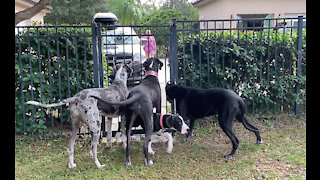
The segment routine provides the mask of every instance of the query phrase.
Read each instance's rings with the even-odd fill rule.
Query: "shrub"
[[[178,69],[179,83],[183,85],[206,88],[214,88],[219,87],[232,89],[240,95],[246,102],[248,106],[252,106],[253,112],[264,110],[269,110],[271,106],[276,111],[280,109],[292,109],[295,103],[305,103],[305,90],[304,90],[306,78],[305,71],[306,58],[305,53],[306,48],[305,43],[305,31],[303,31],[303,37],[302,76],[296,76],[297,50],[297,34],[295,30],[292,35],[271,30],[258,32],[252,31],[243,32],[239,31],[229,31],[203,32],[196,34],[190,34],[183,37],[181,33],[178,37]],[[302,93],[300,97],[296,94],[295,88],[297,83],[301,83]]]
[[[91,27],[72,27],[68,26],[56,28],[58,27],[47,26],[49,27],[31,27],[19,33],[15,39],[15,97],[16,133],[31,132],[44,132],[48,127],[53,126],[57,123],[58,118],[62,120],[60,123],[65,123],[69,118],[67,111],[62,111],[62,115],[55,110],[51,118],[45,118],[42,116],[47,116],[46,109],[42,109],[31,105],[25,105],[24,103],[29,100],[39,101],[44,103],[57,102],[74,94],[85,88],[93,87],[93,70],[91,32]]]

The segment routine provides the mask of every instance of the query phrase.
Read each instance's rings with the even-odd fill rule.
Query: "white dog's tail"
[[[65,99],[57,103],[47,104],[42,104],[41,102],[33,101],[27,101],[26,104],[34,105],[39,106],[46,108],[48,108],[60,106],[64,105],[68,103],[72,103],[75,102],[75,98],[74,97],[70,97],[70,98]]]

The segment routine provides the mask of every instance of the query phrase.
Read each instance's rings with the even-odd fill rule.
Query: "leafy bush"
[[[152,34],[154,35],[156,40],[157,46],[157,50],[158,56],[162,57],[161,58],[166,56],[168,50],[167,50],[169,46],[169,36],[167,36],[170,32],[169,26],[167,27],[157,27],[157,25],[167,25],[172,23],[172,18],[175,18],[181,20],[185,20],[187,19],[180,11],[171,9],[168,9],[164,10],[158,10],[151,14],[144,17],[142,21],[142,25],[145,26],[151,26],[149,27],[145,27],[140,29],[136,31],[137,33],[141,31],[141,34],[145,34],[146,29],[150,29]]]
[[[305,52],[306,48],[305,43],[305,31],[303,31],[302,72],[302,76],[296,76],[296,66],[298,53],[297,46],[297,34],[295,30],[292,35],[271,30],[258,32],[250,31],[245,32],[237,31],[233,31],[230,35],[230,31],[205,32],[183,36],[183,34],[178,35],[178,67],[179,83],[183,85],[206,88],[214,88],[219,87],[232,89],[245,99],[248,106],[252,106],[253,112],[258,112],[261,110],[269,110],[271,106],[274,111],[283,110],[291,110],[296,102],[301,103],[305,103],[305,80],[306,82],[305,69],[306,59]],[[295,87],[297,83],[301,83],[302,93],[301,98],[296,94]]]
[[[71,96],[85,88],[93,87],[93,71],[91,31],[90,26],[69,27],[71,26],[59,27],[47,26],[49,27],[30,27],[17,34],[15,40],[15,97],[16,133],[31,132],[44,132],[48,127],[53,126],[58,123],[64,123],[70,118],[66,110],[58,113],[58,110],[51,112],[54,115],[50,118],[43,118],[51,114],[45,110],[35,106],[23,104],[29,100],[33,100],[45,103],[55,102]],[[64,121],[59,122],[60,118]]]

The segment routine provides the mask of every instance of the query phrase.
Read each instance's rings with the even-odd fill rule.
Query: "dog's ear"
[[[169,85],[170,86],[171,85],[170,82],[171,81],[167,82],[166,87],[165,85],[165,89],[167,89]]]
[[[126,70],[128,74],[128,77],[132,76],[133,70],[132,68],[127,65],[129,64],[125,64],[124,67]]]
[[[114,78],[116,73],[119,68],[119,66],[117,63],[116,65],[112,67],[112,72],[111,72],[109,77],[112,79]]]
[[[169,86],[174,84],[174,82],[170,81],[168,81],[166,85]]]
[[[165,87],[166,94],[167,96],[170,95],[166,93],[169,93],[169,90],[170,92],[173,86],[174,85],[176,84],[171,81],[170,81],[168,82],[167,83]]]
[[[172,84],[169,83],[170,81],[166,84],[165,89],[165,90],[169,89]]]
[[[153,59],[149,58],[143,63],[143,67],[146,69],[150,66],[152,60]]]
[[[122,65],[121,63],[118,63],[114,66],[116,70],[119,70]]]
[[[157,58],[155,58],[157,62],[159,65],[159,69],[160,71],[163,65],[163,63]]]

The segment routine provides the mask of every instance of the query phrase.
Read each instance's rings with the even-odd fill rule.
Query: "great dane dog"
[[[117,64],[113,69],[112,75],[116,75],[115,76],[114,82],[106,88],[96,88],[86,89],[79,92],[72,97],[63,100],[57,103],[49,104],[43,104],[39,102],[33,101],[29,101],[25,103],[28,104],[40,106],[47,108],[70,104],[69,105],[69,108],[72,125],[72,136],[70,142],[68,151],[69,155],[69,161],[68,168],[75,168],[76,166],[73,159],[74,151],[74,147],[75,141],[80,124],[80,122],[84,122],[88,126],[90,131],[92,135],[90,154],[94,162],[99,169],[105,166],[101,165],[97,157],[97,146],[99,138],[100,132],[101,121],[101,117],[100,113],[108,117],[108,124],[112,124],[112,117],[117,117],[122,114],[121,110],[116,106],[114,106],[103,104],[103,111],[99,112],[102,105],[100,101],[89,96],[93,95],[107,100],[114,101],[122,101],[126,99],[128,94],[127,84],[127,77],[132,73],[132,69],[126,65],[121,64]],[[111,125],[108,131],[109,136],[111,136]],[[108,145],[107,141],[107,146],[111,146],[111,140]]]
[[[126,132],[127,137],[130,137],[131,129],[136,118],[140,116],[143,121],[145,128],[145,141],[143,147],[144,154],[145,158],[145,165],[149,166],[154,163],[149,159],[148,150],[148,146],[153,130],[153,108],[156,107],[156,113],[161,113],[161,91],[159,82],[158,77],[158,69],[162,68],[163,64],[159,59],[155,58],[149,58],[143,63],[146,73],[144,78],[139,85],[132,88],[129,93],[127,100],[120,102],[104,101],[107,106],[111,104],[116,105],[125,106]],[[131,164],[130,152],[131,150],[130,138],[127,138],[126,155],[125,166],[130,166]],[[97,97],[93,95],[93,97],[100,98]]]
[[[212,89],[208,90],[204,89],[196,88],[185,87],[171,83],[167,83],[166,88],[165,87],[166,92],[167,100],[172,103],[175,98],[176,102],[176,108],[177,112],[185,119],[190,119],[190,129],[187,134],[185,140],[189,140],[191,138],[194,125],[196,119],[218,114],[218,121],[220,126],[225,133],[230,139],[233,145],[231,153],[224,156],[225,158],[230,159],[234,158],[234,155],[239,145],[239,141],[235,135],[232,130],[233,121],[235,119],[242,123],[246,129],[255,133],[257,141],[257,144],[261,144],[262,142],[259,132],[259,130],[248,122],[246,116],[247,110],[244,101],[234,92],[230,90],[226,89]]]
[[[171,153],[173,149],[173,138],[171,132],[176,130],[182,134],[186,134],[189,128],[185,123],[183,119],[180,115],[176,114],[165,114],[153,113],[153,130],[154,134],[159,135],[166,138],[168,141],[167,153]],[[136,127],[141,126],[144,130],[145,128],[142,118],[139,115],[134,122],[134,123],[132,127]],[[148,153],[154,155],[155,153],[152,148],[152,141],[150,141],[148,147]]]

